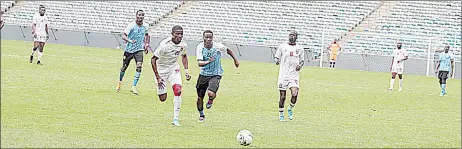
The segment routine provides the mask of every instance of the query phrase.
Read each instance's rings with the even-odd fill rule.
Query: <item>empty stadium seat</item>
[[[38,10],[38,4],[46,5],[51,28],[95,32],[121,32],[127,24],[135,19],[135,13],[139,8],[146,12],[145,21],[156,25],[150,28],[151,35],[159,37],[170,36],[171,27],[178,25],[183,26],[185,39],[200,41],[202,37],[202,32],[207,29],[214,31],[216,40],[232,44],[264,46],[275,47],[288,39],[288,30],[295,30],[299,32],[299,43],[316,51],[320,51],[321,47],[325,47],[335,39],[343,38],[360,23],[385,3],[381,1],[197,1],[189,3],[190,5],[179,13],[172,15],[183,2],[179,1],[72,1],[65,2],[53,1],[20,1],[21,5],[13,12],[4,15],[6,23],[19,25],[30,26],[33,16]],[[379,17],[372,28],[364,29],[364,33],[370,33],[375,35],[360,34],[354,35],[344,41],[343,49],[347,52],[387,55],[391,54],[397,41],[401,41],[413,57],[426,59],[429,42],[428,38],[432,37],[432,50],[442,48],[444,43],[449,43],[457,56],[460,60],[461,34],[461,13],[461,1],[448,1],[444,2],[430,1],[397,1],[395,6],[388,9],[387,13]],[[2,7],[12,5],[12,1],[1,1]],[[164,18],[169,18],[161,23],[158,21]],[[396,35],[394,37],[380,35]],[[321,35],[324,30],[324,39]]]
[[[139,8],[145,11],[145,22],[152,23],[176,8],[183,2],[179,1],[102,1],[23,1],[22,7],[17,11],[6,16],[5,19],[10,24],[15,24],[27,26],[31,25],[33,15],[38,12],[38,5],[44,5],[47,9],[46,15],[50,18],[50,28],[85,31],[104,32],[121,32],[126,26],[130,22],[135,20],[135,13]]]
[[[13,8],[13,5],[17,2],[15,1],[1,1],[0,3],[1,11],[3,12],[7,12],[12,6]]]
[[[198,1],[184,14],[173,18],[167,23],[153,28],[152,32],[159,35],[168,36],[170,28],[175,25],[182,25],[185,29],[185,39],[200,40],[202,36],[201,32],[207,29],[211,29],[216,35],[216,37],[228,43],[235,43],[251,45],[276,46],[287,39],[288,34],[287,30],[294,29],[299,32],[299,40],[301,44],[308,46],[315,46],[320,49],[322,28],[326,29],[325,36],[326,34],[325,43],[331,42],[335,38],[339,38],[350,30],[369,14],[373,10],[377,8],[381,2],[343,2],[327,1],[323,2],[319,1],[308,2],[294,1],[286,1],[282,2],[274,1]]]
[[[377,51],[383,51],[383,55],[391,54],[390,49],[393,49],[398,39],[403,43],[405,48],[409,51],[411,56],[415,58],[427,58],[428,54],[427,53],[429,46],[429,38],[432,38],[432,52],[436,49],[441,50],[444,46],[444,44],[450,44],[456,56],[456,59],[460,60],[461,20],[460,16],[461,10],[461,1],[456,1],[439,2],[435,1],[399,1],[396,6],[389,8],[390,13],[381,17],[378,21],[375,28],[371,28],[368,32],[382,34],[401,36],[400,38],[391,38],[394,40],[384,40],[389,37],[384,37],[376,36],[372,37],[367,35],[359,35],[348,42],[345,49],[356,49],[365,45],[364,49],[374,49]],[[383,43],[380,45],[369,45],[365,43]],[[371,37],[369,38],[361,38],[363,37]]]

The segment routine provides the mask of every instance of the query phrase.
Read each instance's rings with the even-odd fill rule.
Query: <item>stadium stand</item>
[[[283,40],[287,40],[287,31],[291,29],[295,29],[299,32],[301,43],[307,46],[320,46],[322,27],[332,31],[326,31],[327,40],[332,40],[335,38],[340,38],[359,23],[368,15],[379,6],[383,2],[371,1],[360,2],[358,1],[347,2],[335,1],[325,1],[327,2],[318,1],[306,2],[298,1],[196,1],[190,9],[181,15],[174,16],[169,21],[154,28],[153,33],[160,35],[168,35],[169,29],[172,25],[177,24],[183,25],[186,31],[185,37],[194,40],[201,40],[201,35],[203,30],[208,29],[215,31],[218,38],[228,43],[234,43],[248,45],[277,46]]]
[[[47,15],[51,21],[50,22],[50,28],[73,30],[95,32],[121,32],[126,26],[128,22],[132,21],[135,16],[135,12],[139,9],[145,10],[146,16],[145,21],[151,24],[153,24],[173,11],[183,3],[180,1],[151,1],[147,2],[139,1],[21,1],[22,5],[13,13],[8,14],[5,20],[10,24],[16,24],[26,26],[30,26],[32,20],[32,16],[37,13],[39,5],[44,5],[47,9]]]
[[[1,10],[2,12],[6,12],[12,7],[13,7],[16,2],[17,1],[1,1],[0,4]]]
[[[449,43],[455,51],[454,52],[458,59],[460,59],[461,37],[461,1],[449,1],[445,2],[429,1],[400,1],[394,6],[390,7],[389,13],[380,17],[377,22],[376,25],[369,30],[364,30],[367,32],[385,35],[391,35],[417,37],[434,37],[432,44],[438,44],[438,47],[441,49],[443,45]],[[373,53],[386,55],[391,53],[397,40],[396,38],[362,35],[356,35],[355,37],[348,41],[344,48],[354,52]],[[406,47],[410,53],[411,56],[415,58],[427,58],[428,39],[418,40],[405,37],[399,39]]]
[[[214,31],[218,39],[225,43],[236,44],[275,47],[287,38],[287,30],[294,29],[300,33],[299,40],[304,46],[317,50],[327,46],[333,39],[339,39],[343,44],[343,48],[348,52],[384,55],[390,54],[397,40],[392,38],[362,34],[356,34],[358,26],[365,24],[365,20],[380,10],[386,11],[371,23],[372,27],[358,31],[378,35],[388,35],[420,37],[434,37],[439,39],[432,44],[450,43],[460,60],[461,20],[461,1],[455,1],[440,2],[434,1],[395,1],[389,6],[383,6],[387,1],[253,1],[112,1],[105,2],[100,1],[19,1],[8,13],[4,14],[6,23],[26,26],[30,26],[33,14],[37,12],[38,5],[43,3],[47,8],[47,14],[51,21],[50,28],[95,32],[120,32],[128,22],[133,21],[134,13],[138,8],[146,11],[146,21],[153,26],[149,29],[153,36],[164,37],[170,35],[170,30],[173,25],[182,25],[185,30],[185,39],[192,40],[201,40],[202,33],[206,28]],[[399,38],[409,49],[411,57],[425,58],[427,55],[428,39],[413,39]],[[11,6],[13,1],[2,1],[2,10],[4,5]],[[321,38],[324,29],[325,39]],[[324,45],[320,44],[324,41]]]

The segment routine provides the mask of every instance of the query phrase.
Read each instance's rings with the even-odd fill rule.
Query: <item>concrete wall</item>
[[[87,46],[107,48],[116,48],[122,41],[121,36],[117,34],[105,33],[85,33],[81,31],[56,30],[50,31],[50,38],[47,43],[53,43],[82,46]],[[342,53],[338,57],[336,68],[381,72],[389,72],[390,70],[391,57],[346,53]],[[232,49],[240,60],[246,60],[260,62],[273,62],[273,53],[277,50],[267,47],[247,46],[223,43]],[[31,33],[31,27],[21,27],[13,25],[5,25],[1,32],[1,39],[32,41],[33,39]],[[416,59],[410,59],[405,62],[405,74],[424,75],[426,74],[426,60]],[[319,66],[320,59],[315,59],[311,51],[306,49],[305,65],[310,66]],[[195,54],[195,48],[199,41],[186,40],[189,45],[188,54],[194,56]],[[153,37],[151,40],[152,47],[155,48],[163,38],[157,37]],[[456,65],[456,78],[461,78],[461,64],[459,61]],[[323,67],[329,66],[328,62],[324,60]],[[430,74],[434,76],[433,69]]]

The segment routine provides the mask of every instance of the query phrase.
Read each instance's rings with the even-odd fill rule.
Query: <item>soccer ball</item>
[[[240,145],[246,146],[251,144],[253,140],[253,136],[251,132],[248,130],[242,130],[238,132],[237,136],[237,140]]]

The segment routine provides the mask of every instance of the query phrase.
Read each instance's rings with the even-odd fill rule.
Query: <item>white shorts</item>
[[[394,65],[396,66],[392,66],[392,70],[391,71],[392,73],[403,74],[403,70],[404,71],[402,66],[400,66]]]
[[[46,35],[38,35],[36,36],[38,37],[34,38],[34,42],[46,42],[47,40]]]
[[[170,88],[173,88],[173,85],[176,84],[182,85],[182,82],[181,73],[179,69],[178,69],[166,74],[159,74],[162,79],[165,82],[161,82],[164,84],[164,88],[162,89],[158,88],[157,91],[158,95],[164,94],[167,93],[167,81],[169,82],[170,86]]]
[[[278,79],[278,89],[281,90],[285,90],[289,89],[293,87],[299,88],[299,78],[286,78],[284,79]]]

